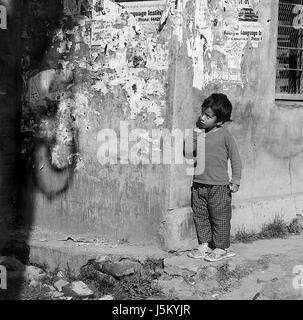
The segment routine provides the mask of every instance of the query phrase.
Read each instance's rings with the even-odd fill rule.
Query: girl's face
[[[216,124],[218,124],[216,115],[214,113],[211,108],[206,108],[208,109],[203,110],[199,118],[199,126],[201,129],[205,129],[206,133],[207,132],[211,130],[215,127],[218,125]]]

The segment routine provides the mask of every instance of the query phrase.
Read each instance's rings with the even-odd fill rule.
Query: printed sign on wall
[[[209,83],[222,83],[222,85],[243,85],[245,77],[241,67],[243,59],[245,46],[250,45],[253,47],[258,47],[262,40],[262,25],[259,20],[259,14],[257,10],[259,0],[221,0],[222,7],[220,11],[215,11],[208,0],[196,0],[195,13],[195,28],[200,32],[193,38],[187,40],[188,55],[193,58],[193,67],[194,71],[193,86],[199,89],[206,87]],[[215,25],[213,21],[217,22]]]
[[[142,29],[148,32],[152,32],[156,30],[159,24],[160,19],[163,11],[164,11],[166,0],[138,1],[129,1],[131,2],[120,1],[116,1],[121,5],[130,13],[137,19]]]
[[[249,39],[251,42],[253,47],[257,47],[259,43],[262,39],[262,27],[259,21],[259,17],[257,13],[254,9],[251,3],[251,0],[239,0],[238,9],[238,28],[233,30],[224,30],[224,35],[225,33],[226,40],[231,40],[235,42],[241,42],[244,46]]]
[[[259,21],[259,17],[250,0],[239,0],[238,5],[238,20],[234,28],[224,28],[224,36],[225,40],[222,48],[225,53],[225,57],[228,69],[224,72],[218,69],[216,65],[212,71],[213,77],[217,75],[216,81],[222,80],[223,81],[228,81],[232,83],[242,83],[241,74],[241,63],[243,55],[243,50],[249,40],[253,48],[254,46],[256,49],[262,40],[262,27]]]
[[[104,22],[113,22],[119,17],[121,13],[124,9],[135,17],[141,29],[146,32],[152,32],[156,31],[163,11],[165,7],[165,0],[139,1],[129,1],[131,2],[120,1],[114,2],[110,0],[93,0],[92,25],[92,40],[91,42],[92,46],[103,46],[105,42],[104,35],[104,29],[105,27]]]

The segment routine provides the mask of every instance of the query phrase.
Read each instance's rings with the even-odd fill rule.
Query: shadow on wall
[[[6,254],[14,239],[14,230],[13,223],[16,215],[18,203],[17,197],[18,193],[17,163],[18,153],[18,116],[20,113],[20,102],[21,98],[19,70],[18,66],[20,42],[21,10],[23,2],[21,1],[0,0],[1,17],[0,36],[0,119],[0,191],[0,256]],[[6,299],[8,290],[0,290],[0,299]],[[15,291],[17,296],[19,287],[17,282]],[[6,23],[2,23],[5,16]],[[1,258],[1,264],[3,263]]]
[[[49,2],[37,0],[18,0],[19,12],[12,6],[9,20],[21,23],[16,36],[20,41],[19,52],[16,52],[16,45],[7,32],[6,51],[14,51],[15,59],[15,67],[9,70],[10,74],[13,78],[10,84],[15,86],[9,93],[6,99],[14,101],[14,123],[10,138],[16,146],[13,155],[10,148],[8,156],[1,144],[1,158],[6,159],[9,155],[13,167],[10,178],[11,183],[6,191],[12,190],[15,195],[15,205],[6,215],[6,224],[0,223],[2,242],[0,237],[0,254],[10,256],[14,255],[24,264],[29,264],[29,251],[28,242],[31,235],[35,211],[34,205],[35,193],[40,191],[50,201],[67,191],[73,179],[73,173],[77,161],[76,157],[78,146],[78,132],[73,123],[72,110],[66,109],[64,115],[60,112],[60,106],[63,102],[63,96],[52,99],[40,97],[45,100],[42,104],[30,105],[25,97],[24,92],[29,90],[27,87],[29,79],[40,73],[51,69],[58,73],[62,67],[59,62],[60,55],[49,50],[53,42],[53,37],[56,31],[62,26],[63,10],[62,0],[53,0]],[[21,299],[22,285],[26,275],[22,273],[13,278],[8,277],[7,290],[0,290],[0,300],[10,299],[15,300]],[[59,126],[69,138],[67,142],[60,143],[58,131]],[[54,160],[55,151],[60,153],[66,161],[59,159]],[[6,164],[2,161],[0,171],[1,177]],[[49,87],[54,85],[54,80],[50,80]],[[9,78],[0,79],[4,82],[8,82]],[[1,201],[1,210],[5,205]],[[13,26],[9,22],[8,28]],[[1,45],[3,48],[3,42],[1,37]],[[68,83],[72,83],[71,76]],[[68,98],[73,98],[71,93]],[[25,100],[21,106],[21,100]],[[0,112],[4,111],[1,106]],[[3,189],[1,185],[1,193]]]

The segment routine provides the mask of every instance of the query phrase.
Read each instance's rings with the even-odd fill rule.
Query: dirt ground
[[[227,300],[231,299],[242,300],[252,299],[265,300],[273,300],[288,299],[303,300],[303,235],[298,235],[283,239],[261,240],[245,245],[237,245],[239,252],[239,258],[241,265],[250,264],[254,265],[252,272],[245,277],[229,291],[218,296],[218,300]],[[259,264],[254,263],[259,261]]]
[[[228,300],[273,300],[288,299],[303,300],[303,235],[293,235],[283,239],[258,240],[247,244],[235,244],[230,248],[238,254],[234,257],[221,262],[211,263],[198,259],[189,259],[185,253],[177,257],[165,258],[166,272],[171,274],[174,277],[170,280],[158,281],[166,288],[165,291],[174,295],[180,299]]]

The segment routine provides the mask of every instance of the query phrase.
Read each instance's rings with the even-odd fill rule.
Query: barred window
[[[303,28],[303,0],[279,0],[278,25],[277,61],[276,68],[276,99],[297,100],[303,100]]]

